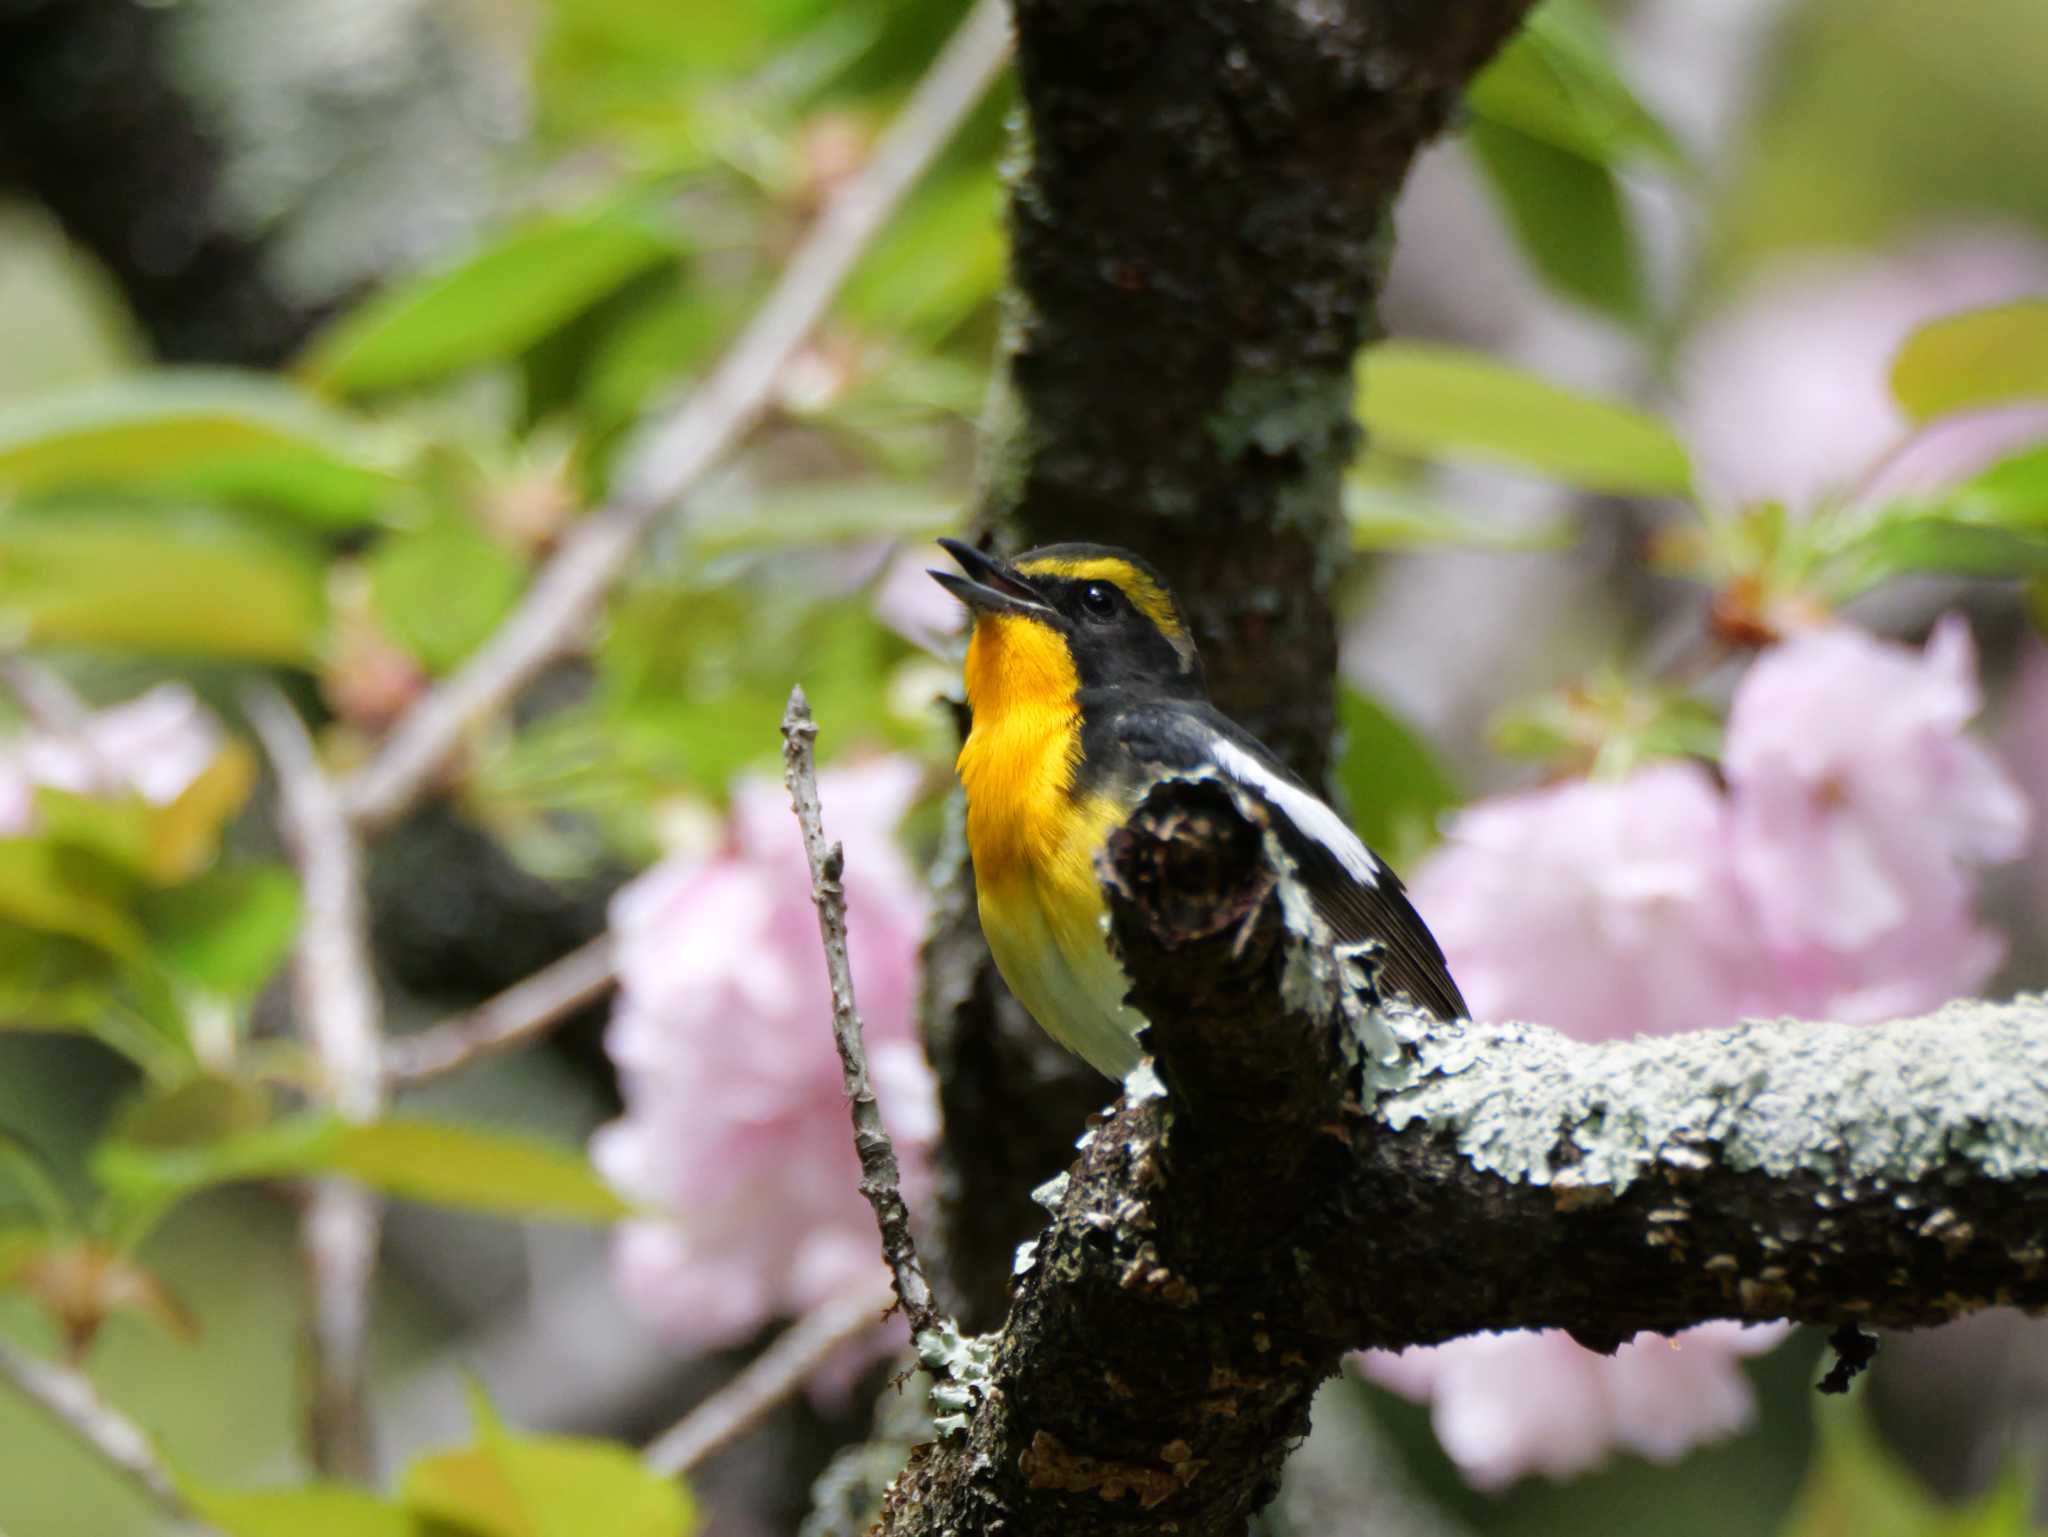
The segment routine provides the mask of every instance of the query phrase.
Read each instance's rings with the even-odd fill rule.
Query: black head
[[[968,574],[933,572],[934,577],[977,613],[1002,613],[1042,623],[1062,635],[1083,688],[1136,684],[1171,693],[1201,695],[1204,689],[1201,661],[1171,593],[1153,566],[1129,551],[1091,543],[1064,543],[1038,547],[1005,564],[958,541],[939,540]]]

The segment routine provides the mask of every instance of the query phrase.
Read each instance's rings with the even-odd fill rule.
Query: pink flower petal
[[[594,1136],[591,1155],[608,1178],[639,1201],[667,1208],[674,1220],[628,1223],[617,1238],[614,1262],[622,1295],[681,1345],[700,1348],[732,1343],[778,1316],[804,1311],[880,1269],[872,1216],[856,1189],[858,1170],[830,1026],[831,1004],[800,837],[780,784],[764,779],[739,783],[723,853],[666,861],[620,892],[612,910],[622,988],[606,1041],[619,1073],[627,1113]],[[923,888],[892,835],[922,776],[913,762],[885,759],[826,771],[819,786],[829,833],[846,845],[850,960],[865,1022],[872,1075],[913,1203],[929,1189],[929,1150],[938,1130],[935,1091],[914,1030],[915,972],[927,908]]]

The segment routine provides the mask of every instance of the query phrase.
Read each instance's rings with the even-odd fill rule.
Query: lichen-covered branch
[[[1413,1190],[1416,1218],[1484,1229],[1536,1275],[1517,1278],[1440,1257],[1417,1270],[1433,1294],[1424,1308],[1353,1297],[1355,1315],[1403,1344],[1493,1327],[1556,1325],[1609,1344],[1642,1329],[1673,1330],[1709,1317],[1926,1326],[1990,1305],[2048,1305],[2048,999],[2029,997],[2002,1004],[1960,1003],[1930,1016],[1874,1026],[1755,1021],[1724,1031],[1587,1046],[1533,1027],[1510,1025],[1404,1032],[1400,1088],[1380,1096],[1375,1134],[1360,1143],[1359,1191]]]
[[[1531,0],[1016,0],[1017,62],[1024,112],[1009,206],[1013,264],[1002,387],[985,450],[986,527],[1014,547],[1079,537],[1132,547],[1161,566],[1190,617],[1216,701],[1314,782],[1324,773],[1333,725],[1336,631],[1329,598],[1346,550],[1339,485],[1355,444],[1353,358],[1370,333],[1391,208],[1414,153],[1446,124],[1466,83],[1516,24]],[[1048,1043],[1008,1002],[981,951],[964,876],[955,878],[930,955],[924,1020],[948,1124],[983,1128],[967,1145],[950,1139],[940,1154],[947,1278],[971,1320],[995,1321],[1011,1248],[1036,1217],[1022,1193],[1059,1166],[1084,1111],[1102,1102],[1104,1085]]]
[[[1867,1028],[1786,1022],[1589,1046],[1532,1026],[1449,1024],[1374,1005],[1370,954],[1333,952],[1256,802],[1214,780],[1159,786],[1110,846],[1106,870],[1114,936],[1131,975],[1164,1092],[1128,1094],[1086,1138],[1051,1222],[1021,1272],[987,1392],[965,1436],[924,1449],[892,1491],[883,1530],[895,1536],[958,1529],[1101,1534],[1163,1529],[1224,1537],[1269,1497],[1316,1388],[1350,1349],[1431,1342],[1482,1329],[1559,1326],[1598,1346],[1716,1318],[1928,1325],[1992,1303],[2048,1306],[2048,999],[1959,1006],[1927,1019]]]

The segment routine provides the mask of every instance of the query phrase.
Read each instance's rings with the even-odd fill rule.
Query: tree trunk
[[[1071,538],[1133,547],[1165,572],[1192,622],[1216,702],[1315,783],[1328,766],[1337,642],[1330,598],[1347,556],[1340,479],[1357,442],[1352,372],[1356,352],[1370,337],[1393,203],[1414,153],[1447,123],[1465,84],[1520,19],[1530,0],[1019,0],[1015,7],[1023,113],[1010,206],[1013,265],[1003,376],[986,449],[984,525],[1011,549]],[[976,925],[971,881],[957,839],[926,964],[925,1029],[950,1134],[941,1153],[941,1268],[949,1298],[972,1328],[1001,1321],[1015,1248],[1044,1222],[1027,1192],[1068,1163],[1084,1115],[1110,1098],[1111,1087],[1037,1031],[995,978]]]

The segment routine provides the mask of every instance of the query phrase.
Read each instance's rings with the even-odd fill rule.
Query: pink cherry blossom
[[[1730,808],[1704,769],[1688,763],[1660,763],[1617,781],[1576,781],[1483,802],[1452,819],[1441,847],[1417,870],[1412,889],[1478,1017],[1539,1019],[1583,1040],[1701,1028],[1732,1022],[1747,1004],[1758,936],[1731,859]],[[1598,1467],[1616,1446],[1665,1462],[1747,1423],[1752,1398],[1734,1359],[1775,1343],[1780,1333],[1709,1324],[1673,1340],[1646,1334],[1611,1357],[1599,1357],[1556,1330],[1470,1336],[1438,1347],[1362,1357],[1369,1377],[1430,1405],[1439,1442],[1475,1486],[1494,1490],[1530,1473],[1566,1478]]]
[[[2002,944],[1973,912],[1977,871],[2020,852],[2030,820],[2027,800],[1988,748],[1967,733],[1980,705],[1973,643],[1962,620],[1946,619],[1919,650],[1839,625],[1798,635],[1762,655],[1738,685],[1727,730],[1723,791],[1693,764],[1655,764],[1618,781],[1567,783],[1483,802],[1459,814],[1412,882],[1418,907],[1434,929],[1476,1015],[1536,1019],[1584,1039],[1715,1026],[1755,1013],[1870,1021],[1923,1011],[1981,986],[1998,963]],[[1662,1462],[1747,1423],[1751,1399],[1734,1359],[1774,1344],[1780,1332],[1711,1324],[1671,1340],[1648,1334],[1606,1359],[1554,1331],[1481,1336],[1365,1361],[1373,1379],[1431,1405],[1440,1442],[1476,1485],[1496,1488],[1532,1471],[1563,1478],[1598,1465],[1613,1446]],[[2042,663],[2041,714],[2040,739],[2013,760],[2048,764],[2048,662]]]
[[[672,857],[620,891],[611,911],[622,986],[606,1043],[619,1072],[627,1113],[595,1135],[591,1151],[600,1168],[626,1195],[667,1215],[623,1224],[614,1248],[617,1279],[626,1299],[679,1344],[698,1349],[731,1344],[777,1316],[803,1311],[863,1281],[881,1265],[872,1217],[857,1190],[858,1171],[830,1024],[831,1003],[799,832],[779,783],[749,778],[736,785],[724,845],[709,854]],[[893,757],[824,772],[819,783],[828,833],[845,844],[850,954],[876,1093],[903,1165],[906,1194],[914,1205],[929,1188],[928,1152],[938,1130],[934,1088],[914,1031],[915,967],[925,916],[924,887],[892,836],[920,777],[911,761]]]
[[[2040,809],[2048,806],[2048,646],[2034,640],[2026,645],[2001,738],[2002,757],[2036,810],[2032,841],[2026,857],[2027,896],[2032,900],[2034,926],[2048,937],[2048,816]]]
[[[1694,333],[1679,357],[1677,417],[1708,496],[1734,505],[1773,498],[1803,512],[1832,497],[1893,494],[1947,483],[2048,432],[2048,411],[2005,411],[1958,419],[1917,440],[1867,481],[1863,478],[1905,441],[1908,425],[1888,388],[1890,358],[1912,329],[1945,313],[2000,303],[2048,289],[2048,245],[2028,233],[2003,229],[1951,230],[1889,254],[1810,257],[1758,280]]]
[[[1997,965],[2001,944],[1971,915],[1977,869],[2018,855],[2030,825],[2027,801],[1988,747],[1965,732],[1980,706],[1972,639],[1962,619],[1952,616],[1937,626],[1923,652],[1879,639],[1848,625],[1833,625],[1795,637],[1765,653],[1744,676],[1731,708],[1724,762],[1732,812],[1732,858],[1776,965],[1777,985],[1756,1007],[1848,1019],[1876,1019],[1933,1007],[1980,985]]]
[[[1442,844],[1414,873],[1414,899],[1446,950],[1452,969],[1476,1017],[1535,1019],[1587,1040],[1706,1027],[1733,1021],[1741,1006],[1755,935],[1729,859],[1729,811],[1706,773],[1695,765],[1663,762],[1618,781],[1575,781],[1479,803],[1452,819]]]
[[[1643,1333],[1607,1358],[1586,1350],[1559,1331],[1517,1331],[1469,1336],[1437,1347],[1363,1356],[1367,1376],[1411,1399],[1430,1403],[1437,1439],[1475,1487],[1496,1491],[1532,1471],[1563,1479],[1597,1469],[1617,1447],[1658,1463],[1675,1462],[1700,1442],[1730,1435],[1747,1424],[1754,1411],[1753,1395],[1736,1361],[1771,1348],[1785,1336],[1784,1325],[1745,1326],[1725,1322],[1702,1325],[1674,1337]]]
[[[41,787],[90,796],[137,795],[156,806],[170,805],[220,754],[226,740],[218,720],[185,685],[166,683],[115,706],[82,715],[74,728],[38,726],[0,745],[0,836],[20,835],[34,827],[34,792]]]

